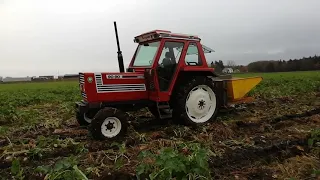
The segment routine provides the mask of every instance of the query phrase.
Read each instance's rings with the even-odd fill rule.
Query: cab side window
[[[185,64],[189,66],[201,66],[202,64],[202,60],[196,43],[190,43],[188,47],[186,56],[185,57]]]
[[[159,65],[164,64],[164,65],[169,64],[177,64],[180,58],[181,52],[180,52],[184,45],[184,43],[180,42],[173,42],[167,41],[165,44],[158,62]]]
[[[176,71],[177,66],[179,62],[181,54],[181,50],[182,50],[184,46],[184,42],[166,41],[162,50],[160,58],[158,62],[157,73],[160,91],[164,92],[167,91],[170,86],[173,77]]]

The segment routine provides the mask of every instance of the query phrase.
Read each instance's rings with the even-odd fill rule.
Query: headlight
[[[92,77],[88,77],[87,80],[89,83],[92,83],[93,79]]]

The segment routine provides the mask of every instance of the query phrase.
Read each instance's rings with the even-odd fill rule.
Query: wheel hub
[[[109,120],[108,124],[105,125],[108,131],[109,129],[111,133],[112,129],[116,128],[114,126],[114,122],[110,122]]]
[[[106,137],[111,138],[116,136],[120,133],[121,129],[121,122],[118,118],[114,117],[109,117],[105,119],[101,126],[101,133]]]
[[[212,89],[208,86],[204,85],[201,85],[194,87],[189,93],[186,100],[186,104],[185,108],[188,115],[191,120],[197,123],[200,123],[205,122],[210,119],[213,114],[214,114],[216,107],[216,99],[215,94]]]
[[[200,100],[198,104],[198,108],[201,110],[205,107],[206,103],[205,104],[205,100]]]

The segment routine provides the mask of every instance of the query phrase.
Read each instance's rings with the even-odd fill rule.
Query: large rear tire
[[[218,111],[219,105],[219,98],[216,97],[216,93],[213,82],[210,78],[201,76],[203,77],[194,77],[188,81],[186,81],[183,85],[179,86],[176,95],[176,103],[173,114],[173,120],[176,122],[187,125],[194,126],[202,125],[211,121],[215,120]]]
[[[113,139],[111,140],[120,138],[126,134],[128,125],[129,115],[126,113],[118,109],[109,107],[108,107],[101,109],[95,116],[92,120],[92,121],[90,125],[90,131],[93,138],[98,140]]]

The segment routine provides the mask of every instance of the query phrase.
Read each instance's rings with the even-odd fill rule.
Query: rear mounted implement
[[[127,72],[124,72],[122,53],[120,49],[118,34],[116,23],[114,23],[118,52],[119,72],[87,72],[79,73],[79,77],[80,89],[83,100],[75,105],[77,119],[80,125],[85,126],[89,125],[92,136],[96,139],[113,139],[125,135],[129,118],[126,111],[135,111],[146,107],[154,115],[155,120],[162,121],[169,118],[178,123],[193,126],[203,125],[215,119],[220,108],[236,103],[247,101],[246,94],[259,83],[263,79],[260,77],[244,78],[231,78],[219,76],[214,72],[214,68],[208,67],[206,57],[206,53],[210,53],[215,51],[200,43],[201,39],[197,35],[178,34],[163,30],[156,30],[141,34],[134,38],[134,42],[138,45],[127,69]]]
[[[230,104],[245,102],[247,102],[253,100],[251,97],[246,97],[247,94],[262,81],[262,77],[250,77],[246,78],[233,78],[226,80],[225,81],[227,85],[227,89],[228,101]]]

